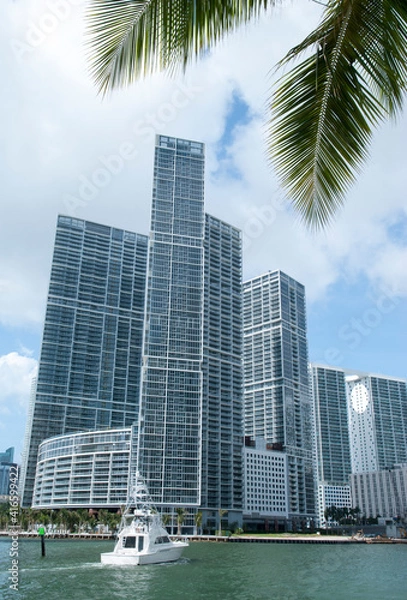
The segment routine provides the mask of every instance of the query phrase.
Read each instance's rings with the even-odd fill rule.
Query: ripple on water
[[[9,600],[111,600],[115,598],[137,600],[270,600],[368,600],[405,600],[405,567],[407,556],[407,546],[243,544],[191,543],[180,560],[174,563],[136,567],[117,567],[100,564],[100,553],[109,550],[113,544],[108,542],[57,540],[46,542],[46,557],[41,557],[38,540],[21,540],[19,548],[20,580],[20,595],[10,594],[5,573],[10,564],[9,546],[0,539],[0,599]]]

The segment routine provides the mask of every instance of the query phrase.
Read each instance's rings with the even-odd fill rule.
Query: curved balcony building
[[[40,444],[33,496],[33,508],[45,508],[49,509],[64,508],[115,508],[126,503],[128,486],[131,439],[131,428],[120,428],[118,429],[93,431],[57,436],[46,440]]]

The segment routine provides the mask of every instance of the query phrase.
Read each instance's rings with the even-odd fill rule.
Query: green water
[[[407,600],[407,545],[316,545],[191,543],[178,563],[137,567],[122,567],[104,566],[100,565],[100,553],[113,549],[113,542],[46,540],[46,557],[41,557],[41,548],[39,539],[18,540],[18,592],[10,589],[9,571],[11,566],[10,539],[0,538],[0,600],[24,599],[29,600],[109,600],[113,599],[152,600],[202,599],[209,600],[352,600],[356,599],[383,600]]]

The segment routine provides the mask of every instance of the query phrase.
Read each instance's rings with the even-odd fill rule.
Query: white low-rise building
[[[324,528],[327,526],[336,525],[336,522],[330,519],[326,519],[325,514],[326,509],[328,509],[334,506],[337,508],[352,508],[352,503],[351,490],[349,485],[334,485],[319,483],[318,486],[318,518],[319,526]]]
[[[101,508],[114,508],[126,503],[128,490],[131,437],[131,428],[119,428],[121,429],[103,430],[63,435],[45,440],[40,446],[34,487],[33,508],[74,508],[78,507]]]
[[[400,518],[403,520],[407,520],[407,463],[396,465],[391,469],[361,473],[355,473],[350,476],[351,488],[353,503],[359,507],[363,516],[368,517]]]
[[[244,520],[251,520],[276,521],[284,524],[288,517],[287,467],[287,457],[285,453],[274,449],[262,439],[256,439],[246,438],[244,449],[244,475],[245,485]]]

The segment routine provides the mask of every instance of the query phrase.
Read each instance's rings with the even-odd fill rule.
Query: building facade
[[[344,370],[315,364],[310,364],[314,408],[316,472],[318,495],[318,524],[323,527],[326,525],[325,510],[331,506],[352,508],[352,503],[349,482],[349,476],[351,472],[350,444],[349,435],[347,397]]]
[[[381,517],[399,520],[407,524],[407,464],[405,464],[396,465],[391,469],[385,469],[372,472],[355,473],[351,475],[350,480],[353,500],[360,509],[361,513],[364,517]]]
[[[60,452],[61,436],[70,444],[76,434],[90,437],[92,432],[110,431],[132,426],[129,461],[131,473],[138,468],[147,481],[153,502],[172,516],[177,507],[187,507],[189,527],[197,510],[203,511],[204,521],[213,519],[219,509],[227,511],[229,522],[241,522],[243,505],[242,456],[242,251],[240,230],[204,213],[204,177],[205,155],[204,144],[157,135],[155,152],[151,230],[148,237],[66,217],[59,217],[39,372],[29,423],[25,504],[31,503],[38,447],[42,441],[34,498],[36,507],[56,502],[75,503],[81,497],[86,506],[98,499],[92,495],[93,467],[88,453],[88,474],[83,463],[84,495],[72,495],[68,476],[60,491],[51,488],[59,475],[59,454],[49,459],[47,453]],[[106,490],[104,502],[113,502]]]
[[[204,260],[203,370],[203,389],[201,479],[201,509],[205,510],[208,517],[216,509],[228,509],[228,523],[240,522],[243,506],[242,441],[243,433],[242,420],[243,416],[242,329],[242,255],[241,232],[235,228],[209,215],[205,215]]]
[[[285,530],[288,515],[287,457],[286,452],[271,450],[262,438],[253,439],[246,436],[243,452],[244,478],[245,485],[244,502],[244,522],[252,528],[258,526],[261,530],[272,531],[281,531]]]
[[[155,155],[147,292],[143,357],[143,373],[139,436],[138,441],[138,467],[146,479],[155,504],[199,505],[201,484],[200,449],[202,434],[203,291],[204,183],[204,145],[158,135]]]
[[[12,472],[15,476],[17,473],[17,465],[14,461],[14,447],[11,447],[0,453],[0,497],[8,497],[10,489],[10,475]]]
[[[21,460],[21,464],[19,482],[19,490],[20,502],[23,504],[26,477],[28,464],[28,459],[30,447],[30,441],[32,429],[34,409],[36,396],[37,377],[32,377],[31,384],[30,396],[25,426],[25,431],[23,448]],[[28,491],[26,491],[26,498],[28,494]],[[28,481],[27,483],[27,489],[28,487]],[[32,464],[33,459],[31,459]]]
[[[353,473],[362,473],[392,469],[394,464],[407,463],[407,380],[359,373],[346,375],[346,381],[348,404],[348,414],[350,431],[351,465]]]
[[[288,515],[292,523],[301,524],[315,520],[315,490],[313,456],[313,422],[312,405],[308,375],[308,353],[307,348],[304,286],[280,271],[274,271],[247,281],[243,285],[244,335],[244,414],[245,436],[264,438],[271,448],[284,451],[287,456],[288,482]]]
[[[138,418],[139,406],[141,362],[147,251],[147,237],[133,233],[65,216],[59,216],[57,225],[39,366],[35,394],[24,456],[22,490],[22,506],[31,506],[39,443],[46,439],[61,434],[130,426]]]
[[[39,445],[38,458],[32,506],[38,509],[45,508],[49,509],[68,508],[117,508],[127,502],[130,460],[131,428],[122,428],[63,435],[48,439]]]
[[[141,398],[137,459],[138,468],[145,475],[154,503],[165,508],[184,506],[191,513],[204,508],[206,518],[211,511],[221,508],[230,511],[230,519],[235,508],[241,515],[242,498],[241,447],[242,443],[241,312],[241,238],[238,230],[204,213],[204,144],[162,136],[157,136],[156,143],[151,228],[150,237]]]

